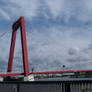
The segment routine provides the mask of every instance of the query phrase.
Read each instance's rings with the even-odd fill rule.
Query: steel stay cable
[[[8,31],[3,32],[0,34],[0,38],[1,38],[5,35],[10,32],[10,30],[6,30]]]

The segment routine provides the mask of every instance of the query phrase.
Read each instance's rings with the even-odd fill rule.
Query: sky
[[[28,48],[29,64],[30,70],[30,72],[33,67],[34,71],[38,71],[65,70],[69,70],[76,69],[74,70],[87,69],[91,69],[92,67],[92,17],[92,0],[6,0],[0,0],[0,34],[5,31],[10,30],[9,33],[0,39],[0,66],[3,70],[7,68],[7,63],[8,63],[10,44],[11,40],[12,28],[12,24],[21,16],[25,16],[26,26],[27,44]],[[22,53],[21,49],[20,32],[18,31],[17,39],[16,44],[14,58],[13,71],[19,70],[22,71],[22,57],[21,53]],[[62,66],[65,65],[65,67]]]

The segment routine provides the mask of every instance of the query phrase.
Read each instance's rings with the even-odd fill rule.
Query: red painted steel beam
[[[69,73],[82,72],[92,72],[92,70],[72,70],[68,71],[53,71],[43,72],[39,72],[29,73],[34,75],[47,74],[56,74]],[[4,77],[13,76],[20,76],[25,74],[23,73],[11,73],[7,74],[0,74],[0,77]]]
[[[11,73],[9,74],[0,74],[0,77],[5,77],[16,76],[24,75],[24,73]]]
[[[28,57],[27,50],[27,43],[26,38],[25,25],[25,21],[23,16],[19,18],[19,20],[14,23],[12,28],[13,28],[12,36],[11,43],[10,51],[8,64],[8,68],[7,72],[11,72],[12,71],[12,67],[14,54],[15,45],[16,39],[16,33],[18,28],[20,27],[21,34],[21,38],[22,50],[23,61],[24,71],[24,76],[28,76],[30,74],[29,71]]]
[[[16,31],[15,29],[12,33],[12,37],[10,50],[9,59],[8,64],[8,68],[7,72],[11,72],[12,70],[13,59],[14,55],[14,51],[16,38]]]
[[[65,73],[69,73],[82,72],[92,72],[92,70],[68,70],[66,71],[54,71],[42,72],[35,72],[31,73],[34,75],[47,74],[56,74]]]
[[[27,46],[26,37],[25,26],[25,22],[24,17],[21,17],[21,27],[20,25],[21,29],[21,38],[22,48],[23,62],[24,68],[24,72],[25,76],[28,76],[29,74],[29,70],[28,57]]]

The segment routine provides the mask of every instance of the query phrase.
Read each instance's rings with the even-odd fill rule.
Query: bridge
[[[37,72],[29,72],[29,65],[28,58],[27,47],[26,34],[25,25],[25,21],[23,16],[22,16],[13,24],[12,29],[13,30],[12,33],[11,43],[9,56],[7,72],[5,73],[0,74],[0,92],[26,92],[24,91],[31,92],[29,91],[36,92],[92,92],[92,78],[61,78],[61,75],[59,79],[58,78],[52,79],[48,78],[50,79],[44,79],[36,80],[33,78],[39,75],[43,75],[46,74],[44,75],[53,74],[58,74],[73,73],[77,73],[92,72],[92,70],[70,70],[66,71],[68,70],[62,71],[53,71]],[[14,53],[16,39],[17,31],[20,27],[21,37],[22,52],[23,62],[23,66],[24,72],[18,73],[12,73],[12,68]],[[0,36],[2,36],[6,33],[4,33]]]

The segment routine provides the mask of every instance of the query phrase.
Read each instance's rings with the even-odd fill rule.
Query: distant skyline
[[[0,34],[6,30],[10,30],[10,32],[6,35],[0,39],[0,67],[2,63],[5,66],[7,66],[9,54],[9,50],[10,46],[12,25],[20,16],[25,16],[26,26],[27,41],[28,47],[28,53],[29,57],[30,71],[34,66],[35,71],[39,71],[58,70],[63,70],[63,65],[67,66],[65,68],[69,70],[72,69],[91,69],[92,67],[92,0],[6,0],[0,0]],[[14,66],[18,66],[17,71],[21,67],[22,67],[21,63],[22,59],[21,54],[20,35],[18,31],[16,49],[15,47]]]

